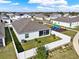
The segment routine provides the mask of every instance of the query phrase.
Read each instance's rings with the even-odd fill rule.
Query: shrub
[[[45,47],[43,46],[41,46],[37,48],[37,52],[36,59],[47,59],[47,52]]]

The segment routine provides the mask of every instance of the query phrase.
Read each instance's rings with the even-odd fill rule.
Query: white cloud
[[[11,1],[5,0],[0,0],[0,3],[11,3]]]
[[[19,5],[19,3],[15,2],[17,3],[13,3],[10,5]]]
[[[67,5],[67,1],[63,0],[29,0],[28,4],[29,3],[38,3],[38,4],[46,6],[47,5],[53,5],[58,4],[59,5],[60,4]]]
[[[26,7],[18,6],[19,5],[15,6],[17,5],[12,5],[11,7],[11,5],[7,8],[8,7],[4,8],[5,7],[0,8],[0,11],[4,11],[9,12],[9,11],[13,12],[17,11],[15,12],[21,12],[30,11],[30,9]]]
[[[29,0],[28,4],[29,3],[33,3],[31,4],[36,3],[40,5],[38,6],[37,6],[36,10],[39,11],[37,10],[44,11],[49,11],[47,10],[52,11],[79,11],[79,5],[71,5],[71,6],[67,4],[69,3],[65,0]]]
[[[45,11],[51,11],[55,12],[58,11],[69,12],[70,11],[71,12],[75,12],[73,11],[78,12],[79,12],[79,5],[74,5],[70,6],[66,5],[61,5],[59,6],[52,6],[52,7],[40,6],[37,7],[36,10]]]

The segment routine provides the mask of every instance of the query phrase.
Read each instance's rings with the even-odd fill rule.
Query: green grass
[[[48,36],[46,37],[38,38],[33,40],[27,41],[27,42],[22,44],[22,45],[24,49],[24,50],[28,50],[33,48],[38,47],[41,45],[43,45],[56,41],[61,39],[57,37],[55,39],[54,36]]]
[[[62,33],[72,37],[73,38],[75,36],[76,32],[68,30],[66,31],[60,33]]]
[[[10,30],[12,34],[16,47],[16,48],[18,52],[19,53],[24,51],[23,46],[22,48],[21,44],[18,39],[12,28],[10,28]]]
[[[79,32],[79,26],[75,27],[77,28],[73,28],[73,30],[78,30]]]
[[[17,59],[16,56],[16,54],[12,43],[8,44],[6,47],[0,48],[0,59]]]
[[[9,32],[8,27],[5,27],[5,43],[7,46],[10,42],[11,43],[12,40],[11,39],[10,33]]]
[[[6,26],[5,31],[6,39],[5,37],[6,42],[5,40],[7,46],[3,47],[0,48],[0,59],[17,59],[16,56],[15,51],[13,45],[11,41],[12,41],[11,38],[8,28]]]

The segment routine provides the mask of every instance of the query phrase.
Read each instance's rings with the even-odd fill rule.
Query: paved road
[[[78,56],[79,56],[79,32],[77,32],[77,33],[73,39],[73,46]]]

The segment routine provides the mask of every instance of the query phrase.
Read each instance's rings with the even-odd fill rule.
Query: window
[[[29,34],[25,34],[25,38],[28,38],[29,36]]]
[[[42,36],[43,35],[43,31],[39,31],[39,36]]]
[[[48,35],[49,34],[49,30],[45,30],[43,31],[44,35]]]
[[[50,34],[49,33],[49,30],[46,30],[46,35]]]
[[[39,36],[48,35],[49,34],[49,30],[42,30],[44,31],[39,31]]]

